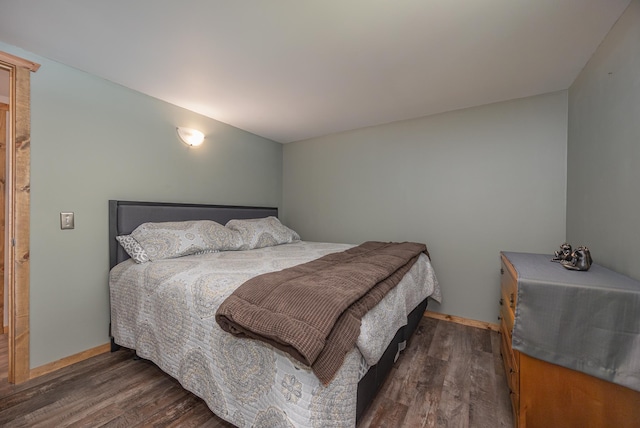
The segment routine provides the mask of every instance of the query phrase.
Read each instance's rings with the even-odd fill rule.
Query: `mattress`
[[[189,256],[140,264],[127,260],[114,267],[110,273],[112,334],[116,344],[135,350],[140,357],[151,360],[190,391],[202,398],[215,414],[237,426],[355,426],[357,385],[369,368],[377,363],[398,329],[407,323],[407,314],[428,296],[440,301],[440,289],[429,259],[423,255],[402,280],[376,307],[363,317],[361,330],[356,347],[348,354],[341,369],[329,385],[323,386],[309,368],[280,351],[262,342],[238,338],[222,331],[215,321],[216,309],[234,289],[253,276],[289,267],[312,260],[327,254],[348,249],[352,245],[324,243],[297,242],[289,244],[244,251],[230,251]]]

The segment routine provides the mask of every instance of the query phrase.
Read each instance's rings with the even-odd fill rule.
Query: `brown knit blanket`
[[[216,314],[216,320],[221,328],[238,336],[245,336],[264,341],[286,352],[296,359],[309,366],[325,385],[331,381],[342,364],[347,353],[354,347],[360,332],[361,318],[383,298],[392,288],[396,286],[422,253],[428,254],[426,245],[416,243],[399,243],[367,242],[343,252],[330,254],[316,260],[287,269],[258,276],[247,281],[233,292],[221,305]]]

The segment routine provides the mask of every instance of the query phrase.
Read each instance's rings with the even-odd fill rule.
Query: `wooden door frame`
[[[37,71],[40,65],[0,51],[0,66],[10,72],[9,129],[9,137],[6,152],[5,203],[5,271],[4,280],[8,285],[8,351],[8,382],[13,383],[22,383],[30,378],[30,369],[29,291],[30,285],[30,164],[30,73]]]
[[[7,145],[8,125],[9,117],[7,113],[9,112],[9,105],[7,99],[7,103],[0,102],[0,140],[2,143],[0,146],[0,160],[1,164],[0,169],[0,201],[1,199],[0,207],[4,208],[5,190],[6,149]],[[0,212],[0,248],[2,264],[2,277],[4,277],[4,244],[5,212],[3,208]],[[2,320],[2,330],[0,334],[8,334],[8,325],[4,324],[5,313],[5,288],[4,283],[0,292],[0,320]],[[8,296],[6,302],[8,305]],[[0,70],[5,71],[2,67]]]

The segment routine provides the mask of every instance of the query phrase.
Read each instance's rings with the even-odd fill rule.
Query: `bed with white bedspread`
[[[288,355],[261,341],[238,338],[223,331],[215,321],[215,314],[220,304],[239,286],[254,276],[287,268],[353,247],[352,245],[297,241],[291,243],[241,251],[220,251],[160,260],[139,264],[130,259],[119,263],[110,271],[111,333],[115,344],[135,350],[140,357],[151,360],[190,391],[202,398],[215,414],[237,426],[273,427],[278,426],[355,426],[358,383],[371,367],[375,366],[400,328],[407,323],[407,315],[428,297],[440,301],[440,289],[428,257],[423,254],[399,283],[363,318],[356,346],[348,355],[334,379],[325,387],[310,369]]]

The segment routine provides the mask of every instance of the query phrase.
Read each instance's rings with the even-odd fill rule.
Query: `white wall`
[[[443,291],[443,304],[430,306],[435,310],[472,319],[497,322],[499,291],[499,250],[551,253],[565,240],[567,92],[554,93],[357,130],[285,145],[283,156],[283,219],[307,240],[359,243],[366,240],[400,241],[411,240],[427,243]]]
[[[0,42],[0,50],[43,64],[31,77],[31,264],[30,326],[31,368],[36,367],[108,342],[109,305],[108,292],[108,199],[115,199],[267,206],[279,206],[281,201],[282,149],[280,144],[127,89],[99,78]],[[204,146],[190,149],[178,141],[175,130],[176,124],[201,129],[207,136]],[[64,211],[75,212],[75,229],[62,231],[59,224],[59,214]]]
[[[640,153],[640,0],[634,0],[613,27],[569,90],[568,176],[567,235],[569,241],[575,245],[588,245],[595,262],[622,273],[640,280],[640,257],[636,248],[640,240]]]

